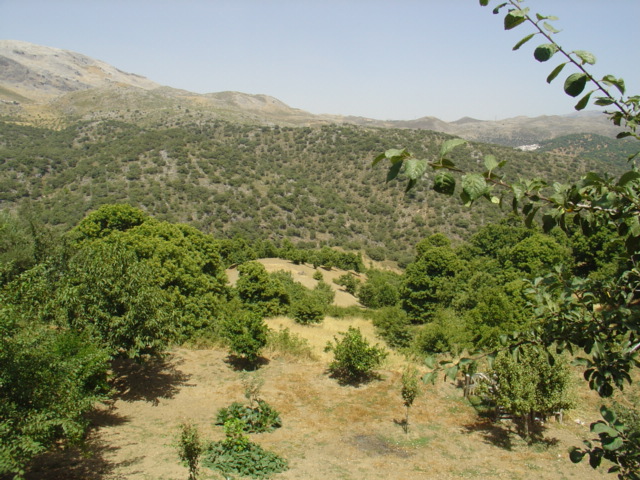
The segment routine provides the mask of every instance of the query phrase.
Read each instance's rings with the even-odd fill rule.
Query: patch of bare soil
[[[250,439],[288,459],[289,470],[273,477],[281,480],[448,479],[468,478],[487,479],[568,479],[585,480],[611,477],[584,464],[574,465],[568,459],[567,448],[588,437],[588,419],[582,418],[586,425],[575,423],[575,415],[567,414],[563,424],[549,423],[544,433],[547,442],[530,447],[523,443],[508,423],[494,423],[480,417],[462,397],[462,391],[451,383],[443,382],[427,387],[411,409],[408,434],[400,426],[405,413],[400,394],[400,378],[404,360],[393,356],[380,371],[380,378],[359,387],[341,386],[326,374],[327,357],[321,352],[326,340],[352,323],[362,327],[364,334],[373,339],[373,330],[362,321],[328,319],[321,326],[303,327],[283,319],[268,320],[272,327],[285,326],[308,339],[320,360],[287,361],[286,357],[270,355],[257,372],[265,380],[260,396],[279,411],[284,425],[272,433],[253,434]],[[181,348],[173,351],[164,358],[142,366],[124,362],[116,366],[118,396],[113,403],[98,410],[91,419],[93,423],[85,451],[59,452],[43,457],[28,476],[29,480],[171,480],[188,478],[187,468],[180,465],[174,444],[181,422],[190,421],[198,426],[202,437],[216,441],[223,437],[222,428],[213,424],[217,410],[235,401],[245,402],[241,373],[229,364],[226,352],[217,349],[191,350]],[[219,474],[202,468],[201,479],[221,479]]]

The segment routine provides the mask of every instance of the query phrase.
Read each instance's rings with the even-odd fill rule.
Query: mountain
[[[335,124],[351,124],[369,127],[431,130],[461,137],[469,140],[513,146],[537,143],[568,134],[591,133],[613,137],[619,132],[601,113],[584,113],[565,116],[519,117],[495,121],[483,121],[465,117],[454,122],[446,122],[429,116],[407,121],[385,121],[360,117],[333,115],[317,115],[291,107],[272,97],[265,95],[251,95],[239,92],[226,92],[199,94],[160,85],[139,75],[124,72],[110,65],[78,53],[14,40],[0,40],[0,115],[33,124],[59,127],[78,120],[117,119],[139,123],[166,122],[169,117],[177,121],[207,121],[219,119],[260,125],[305,126]]]
[[[504,170],[507,180],[538,177],[548,180],[574,180],[587,171],[618,173],[624,166],[626,155],[601,155],[611,152],[610,137],[594,135],[557,138],[558,133],[582,125],[596,125],[591,115],[491,122],[464,118],[450,124],[429,116],[412,122],[385,122],[357,117],[317,116],[288,106],[273,97],[229,91],[202,95],[155,84],[151,81],[70,52],[4,41],[0,53],[0,94],[0,210],[20,211],[32,218],[65,229],[76,224],[87,212],[107,203],[127,202],[163,220],[187,223],[218,237],[240,237],[253,241],[269,239],[278,244],[286,240],[308,246],[333,245],[352,250],[364,250],[373,258],[408,262],[417,243],[427,235],[441,231],[456,240],[469,238],[481,225],[496,222],[509,213],[483,201],[470,210],[456,200],[434,193],[429,177],[406,195],[403,183],[385,181],[385,168],[370,168],[373,157],[389,148],[407,148],[420,158],[435,159],[443,142],[462,131],[481,139],[489,135],[511,142],[541,142],[540,151],[524,152],[497,144],[471,141],[452,152],[452,160],[465,171],[476,171],[486,155],[494,155],[498,162],[508,161]],[[554,133],[556,140],[544,145],[539,138]]]

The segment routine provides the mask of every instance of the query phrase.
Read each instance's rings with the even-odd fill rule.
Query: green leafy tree
[[[22,478],[31,459],[61,442],[79,442],[83,437],[88,423],[84,415],[93,408],[95,403],[106,398],[108,390],[107,377],[109,354],[89,335],[68,330],[56,329],[32,320],[26,322],[19,320],[19,316],[5,306],[0,309],[0,400],[0,475],[11,474],[18,479]]]
[[[405,418],[403,422],[403,427],[406,433],[408,433],[409,419],[409,413],[410,409],[417,398],[421,393],[419,376],[416,368],[407,366],[403,372],[401,379],[402,386],[401,389],[401,396],[406,410],[405,413]]]
[[[304,325],[321,323],[324,319],[326,310],[326,306],[314,295],[311,293],[305,293],[302,297],[296,300],[291,307],[291,314],[296,322]]]
[[[369,379],[373,374],[374,369],[380,366],[388,354],[384,349],[376,345],[372,346],[369,343],[362,335],[361,330],[350,326],[346,332],[341,333],[342,339],[334,338],[334,342],[328,342],[325,351],[333,353],[334,357],[328,368],[330,373],[341,381],[347,383],[357,383]]]
[[[442,306],[444,298],[443,292],[449,289],[455,277],[463,267],[463,263],[457,256],[450,246],[422,242],[417,246],[418,254],[416,261],[406,267],[400,294],[403,307],[407,312],[411,320],[415,323],[424,323],[430,320],[438,307]]]
[[[286,290],[283,285],[278,282],[277,278],[271,277],[266,271],[263,265],[258,262],[253,261],[242,264],[238,268],[239,277],[236,285],[236,289],[239,297],[243,303],[263,317],[267,317],[279,315],[284,313],[288,307],[290,300]]]
[[[70,259],[66,274],[60,282],[52,298],[51,308],[55,310],[55,321],[62,326],[80,332],[85,331],[97,337],[113,356],[138,357],[143,354],[159,352],[175,336],[170,315],[170,305],[165,294],[157,285],[154,273],[147,264],[139,260],[133,252],[121,244],[98,241],[86,244]]]
[[[102,206],[95,211],[89,214],[76,226],[75,230],[81,239],[92,239],[105,237],[116,231],[126,231],[145,222],[150,217],[141,210],[126,204],[108,204]]]
[[[492,370],[496,378],[496,386],[493,396],[497,406],[517,416],[521,421],[526,439],[530,439],[534,429],[534,416],[538,414],[544,416],[573,406],[570,371],[566,362],[560,357],[552,356],[554,362],[549,362],[547,355],[529,346],[523,346],[512,353],[501,353],[495,359]]]
[[[240,357],[245,359],[250,366],[255,366],[259,357],[261,351],[266,345],[268,328],[261,316],[255,312],[246,310],[229,308],[229,312],[225,314],[220,327],[220,335],[227,340],[232,353]]]

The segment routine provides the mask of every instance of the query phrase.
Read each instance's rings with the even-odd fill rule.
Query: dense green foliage
[[[0,348],[0,475],[10,473],[21,479],[27,464],[34,456],[47,450],[61,440],[76,442],[82,440],[87,422],[82,415],[92,409],[95,402],[106,397],[108,390],[106,382],[108,355],[91,336],[71,331],[54,329],[36,322],[19,322],[10,310],[3,308],[0,312],[0,334],[2,341]]]
[[[227,340],[230,349],[232,353],[245,359],[251,366],[255,365],[261,351],[267,345],[267,334],[268,328],[262,317],[254,311],[238,309],[231,309],[224,316],[220,323],[220,335]]]
[[[534,415],[546,416],[562,410],[571,408],[574,404],[571,389],[571,373],[565,360],[560,357],[554,356],[551,364],[545,354],[530,347],[523,347],[517,351],[515,357],[508,353],[502,353],[496,357],[492,369],[497,385],[493,392],[493,399],[497,406],[521,418],[526,438],[533,433],[533,426]]]
[[[208,467],[219,471],[227,477],[236,475],[253,478],[267,478],[274,474],[288,469],[287,461],[274,453],[265,450],[257,444],[250,441],[244,434],[243,421],[233,418],[224,423],[225,433],[225,440],[210,443],[206,448],[203,464]]]
[[[324,351],[333,352],[334,358],[328,368],[329,372],[341,381],[347,383],[355,383],[368,380],[373,375],[375,368],[380,366],[388,354],[385,350],[377,345],[371,346],[367,340],[363,337],[361,331],[357,328],[349,327],[346,332],[341,333],[342,339],[335,337],[333,342],[329,342]]]
[[[241,421],[243,431],[250,433],[259,433],[271,431],[282,426],[282,422],[278,412],[270,405],[265,401],[261,399],[257,399],[254,405],[244,405],[238,402],[234,402],[228,407],[224,407],[217,412],[216,417],[216,424],[223,425],[229,420],[233,418]]]
[[[440,231],[454,238],[465,238],[483,224],[498,220],[502,214],[492,208],[480,208],[472,212],[446,201],[428,189],[419,186],[406,197],[394,184],[380,185],[375,171],[363,167],[385,145],[405,145],[417,153],[434,154],[447,135],[421,130],[372,129],[345,125],[307,128],[257,126],[215,121],[174,125],[169,121],[143,127],[113,119],[74,123],[58,131],[0,122],[0,202],[7,208],[31,208],[33,217],[53,225],[74,226],[89,212],[102,205],[126,202],[161,220],[186,223],[222,239],[272,240],[279,249],[284,239],[314,247],[329,244],[351,249],[363,248],[377,259],[389,258],[406,262],[414,245],[425,236]],[[582,172],[600,169],[598,161],[522,152],[494,145],[470,144],[455,159],[469,169],[476,159],[492,153],[500,160],[509,158],[508,173],[512,179],[535,173],[547,178],[576,178]],[[241,263],[252,258],[240,257],[230,263]]]

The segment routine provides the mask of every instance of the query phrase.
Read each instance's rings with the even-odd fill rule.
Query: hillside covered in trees
[[[226,238],[267,239],[280,243],[285,239],[310,246],[328,245],[367,252],[375,259],[389,258],[406,265],[414,245],[428,234],[442,232],[457,240],[466,239],[481,226],[499,220],[505,213],[486,205],[472,210],[437,195],[427,186],[405,194],[401,186],[383,183],[383,172],[371,169],[371,160],[380,150],[394,145],[410,147],[418,156],[434,157],[446,135],[422,130],[377,129],[340,125],[313,127],[272,127],[223,122],[144,126],[115,121],[80,122],[58,131],[6,122],[0,124],[0,209],[18,211],[64,230],[77,223],[87,212],[107,203],[126,202],[164,220],[188,223],[202,231]],[[508,160],[507,177],[575,178],[589,170],[615,173],[622,165],[574,156],[519,152],[507,147],[471,143],[455,152],[461,165],[471,166],[486,154],[493,154],[500,160]]]

